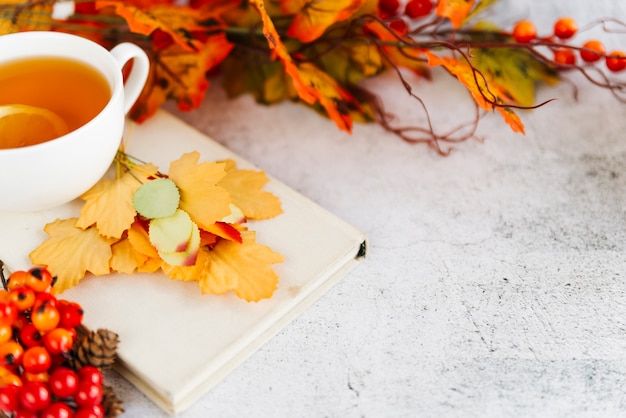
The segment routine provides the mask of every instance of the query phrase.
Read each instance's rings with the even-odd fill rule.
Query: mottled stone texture
[[[229,101],[217,85],[212,86],[203,109],[179,115],[201,130],[369,235],[370,244],[367,259],[289,326],[181,416],[186,417],[626,417],[626,114],[626,108],[604,91],[590,86],[580,77],[572,77],[579,88],[577,101],[573,98],[571,84],[537,91],[540,99],[559,98],[554,103],[522,116],[527,128],[527,136],[514,135],[495,114],[484,119],[479,130],[484,142],[464,142],[446,159],[424,147],[408,145],[375,126],[357,126],[351,136],[337,130],[333,124],[299,105],[283,104],[268,108],[257,105],[248,97]],[[542,34],[549,34],[554,18],[569,14],[583,26],[597,17],[609,16],[626,20],[626,2],[610,0],[501,0],[489,19],[509,27],[521,17],[536,20]],[[434,119],[444,131],[471,117],[472,107],[464,89],[442,72],[436,72],[432,83],[409,78],[432,112]],[[367,83],[407,125],[421,115],[392,73]],[[123,380],[110,375],[125,400],[129,417],[157,417],[165,414]],[[626,47],[626,35],[602,35],[612,47]],[[580,34],[578,41],[598,34]]]

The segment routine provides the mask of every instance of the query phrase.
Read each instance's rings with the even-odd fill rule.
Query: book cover
[[[79,285],[63,293],[58,297],[79,302],[85,310],[84,325],[90,329],[106,328],[119,334],[120,342],[116,367],[119,372],[163,409],[173,414],[179,413],[193,403],[322,295],[361,260],[366,251],[366,238],[363,233],[272,177],[264,189],[280,197],[284,213],[276,218],[259,222],[249,221],[249,228],[257,232],[257,241],[282,254],[286,261],[273,266],[280,277],[277,291],[272,298],[250,303],[231,295],[202,295],[196,283],[174,281],[161,273],[124,275],[120,274],[84,278]],[[165,172],[171,161],[190,151],[199,151],[204,162],[232,158],[241,169],[259,169],[169,113],[161,111],[142,125],[129,124],[125,140],[127,153],[144,161],[153,163]],[[31,268],[29,253],[46,238],[43,228],[46,223],[78,215],[82,203],[75,201],[51,210],[25,214],[0,213],[0,257],[10,270]]]

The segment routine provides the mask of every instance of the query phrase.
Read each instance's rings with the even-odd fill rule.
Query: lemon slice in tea
[[[27,105],[15,104],[10,104],[6,105],[0,105],[0,149],[5,148],[15,148],[38,144],[61,136],[69,132],[67,125],[64,120],[52,111],[42,108]]]

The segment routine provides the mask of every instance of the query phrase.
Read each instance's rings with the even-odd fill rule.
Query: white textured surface
[[[568,85],[538,92],[542,98],[556,97],[560,100],[523,117],[528,132],[525,137],[513,134],[496,116],[484,119],[480,131],[486,142],[464,142],[446,159],[421,146],[409,146],[375,126],[357,126],[351,137],[338,131],[332,123],[299,106],[287,103],[269,108],[258,106],[248,97],[229,102],[215,85],[202,109],[181,116],[215,139],[366,233],[370,243],[367,259],[289,326],[180,417],[220,417],[626,417],[626,108],[604,92],[579,80],[579,102],[574,102]],[[548,32],[555,17],[571,15],[583,25],[596,17],[612,16],[626,20],[626,2],[611,0],[502,0],[492,19],[505,26],[529,16]],[[454,109],[472,109],[464,90],[440,72],[431,85],[420,81],[415,87],[441,123],[452,128],[461,120]],[[368,83],[407,124],[415,112],[397,80],[390,74]],[[122,394],[128,417],[158,417],[166,415],[120,377],[108,376]],[[602,36],[626,49],[626,35]]]

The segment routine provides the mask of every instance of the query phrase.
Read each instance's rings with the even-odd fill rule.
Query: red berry
[[[610,71],[615,72],[620,72],[626,68],[626,54],[621,51],[617,50],[608,54],[605,61],[607,67]]]
[[[103,377],[101,371],[97,367],[88,365],[81,367],[78,371],[78,375],[81,383],[88,382],[96,385],[103,386]]]
[[[76,412],[73,418],[104,418],[105,414],[104,408],[101,404],[97,404],[90,407],[80,408]]]
[[[586,42],[583,46],[586,50],[581,50],[580,53],[581,58],[586,62],[595,62],[601,59],[603,55],[605,55],[606,51],[604,45],[599,41],[595,40],[591,40]]]
[[[574,65],[576,62],[576,56],[574,52],[570,49],[562,48],[563,49],[558,49],[554,51],[554,60],[557,64],[564,65]]]
[[[554,35],[562,39],[568,39],[572,37],[577,32],[578,28],[576,21],[570,18],[564,17],[566,18],[561,18],[556,21],[554,27]]]
[[[379,14],[384,18],[395,15],[400,5],[399,0],[379,0],[378,6]]]
[[[36,295],[35,304],[45,301],[56,308],[58,304],[58,299],[52,294],[48,292],[37,292]]]
[[[398,36],[403,37],[408,33],[408,25],[403,19],[399,18],[393,20],[389,22],[389,26]]]
[[[405,14],[409,17],[415,19],[420,18],[426,16],[430,14],[434,6],[432,0],[410,0],[405,7]]]
[[[83,408],[90,407],[98,404],[102,401],[103,393],[102,386],[89,382],[81,382],[78,387],[78,389],[74,396],[75,401],[78,407]]]
[[[22,345],[28,347],[41,346],[43,343],[43,339],[42,335],[38,329],[31,323],[26,323],[19,331],[19,339]]]
[[[19,392],[18,396],[20,405],[25,409],[31,411],[39,411],[46,407],[50,404],[51,398],[50,392],[46,384],[41,382],[26,382]]]
[[[23,356],[22,362],[22,366],[26,372],[34,374],[44,373],[50,368],[51,362],[51,357],[49,352],[45,348],[40,346],[36,346],[26,350]]]
[[[73,335],[69,330],[62,328],[57,328],[45,334],[43,338],[44,342],[44,345],[49,352],[54,355],[62,354],[62,353],[70,351],[74,342]]]
[[[16,305],[12,301],[8,300],[2,300],[0,303],[0,324],[5,325],[12,325],[16,321],[18,314],[18,309]]]
[[[0,411],[5,412],[10,412],[15,411],[18,407],[18,393],[20,388],[13,385],[8,385],[0,388]]]
[[[79,378],[76,372],[67,367],[59,367],[50,374],[48,383],[51,391],[54,395],[60,398],[67,398],[73,396],[78,389],[79,382]]]
[[[80,304],[63,300],[59,300],[58,307],[60,315],[60,321],[59,326],[65,328],[74,328],[81,325],[84,314],[84,312]]]
[[[21,408],[20,408],[14,413],[16,414],[12,417],[15,418],[38,418],[38,413],[35,411],[31,411]]]
[[[42,411],[40,413],[39,418],[72,418],[74,415],[74,413],[70,406],[63,402],[56,401],[52,403]]]
[[[527,20],[523,20],[516,23],[513,29],[513,37],[517,43],[528,43],[535,39],[537,35],[537,30],[534,24]]]

